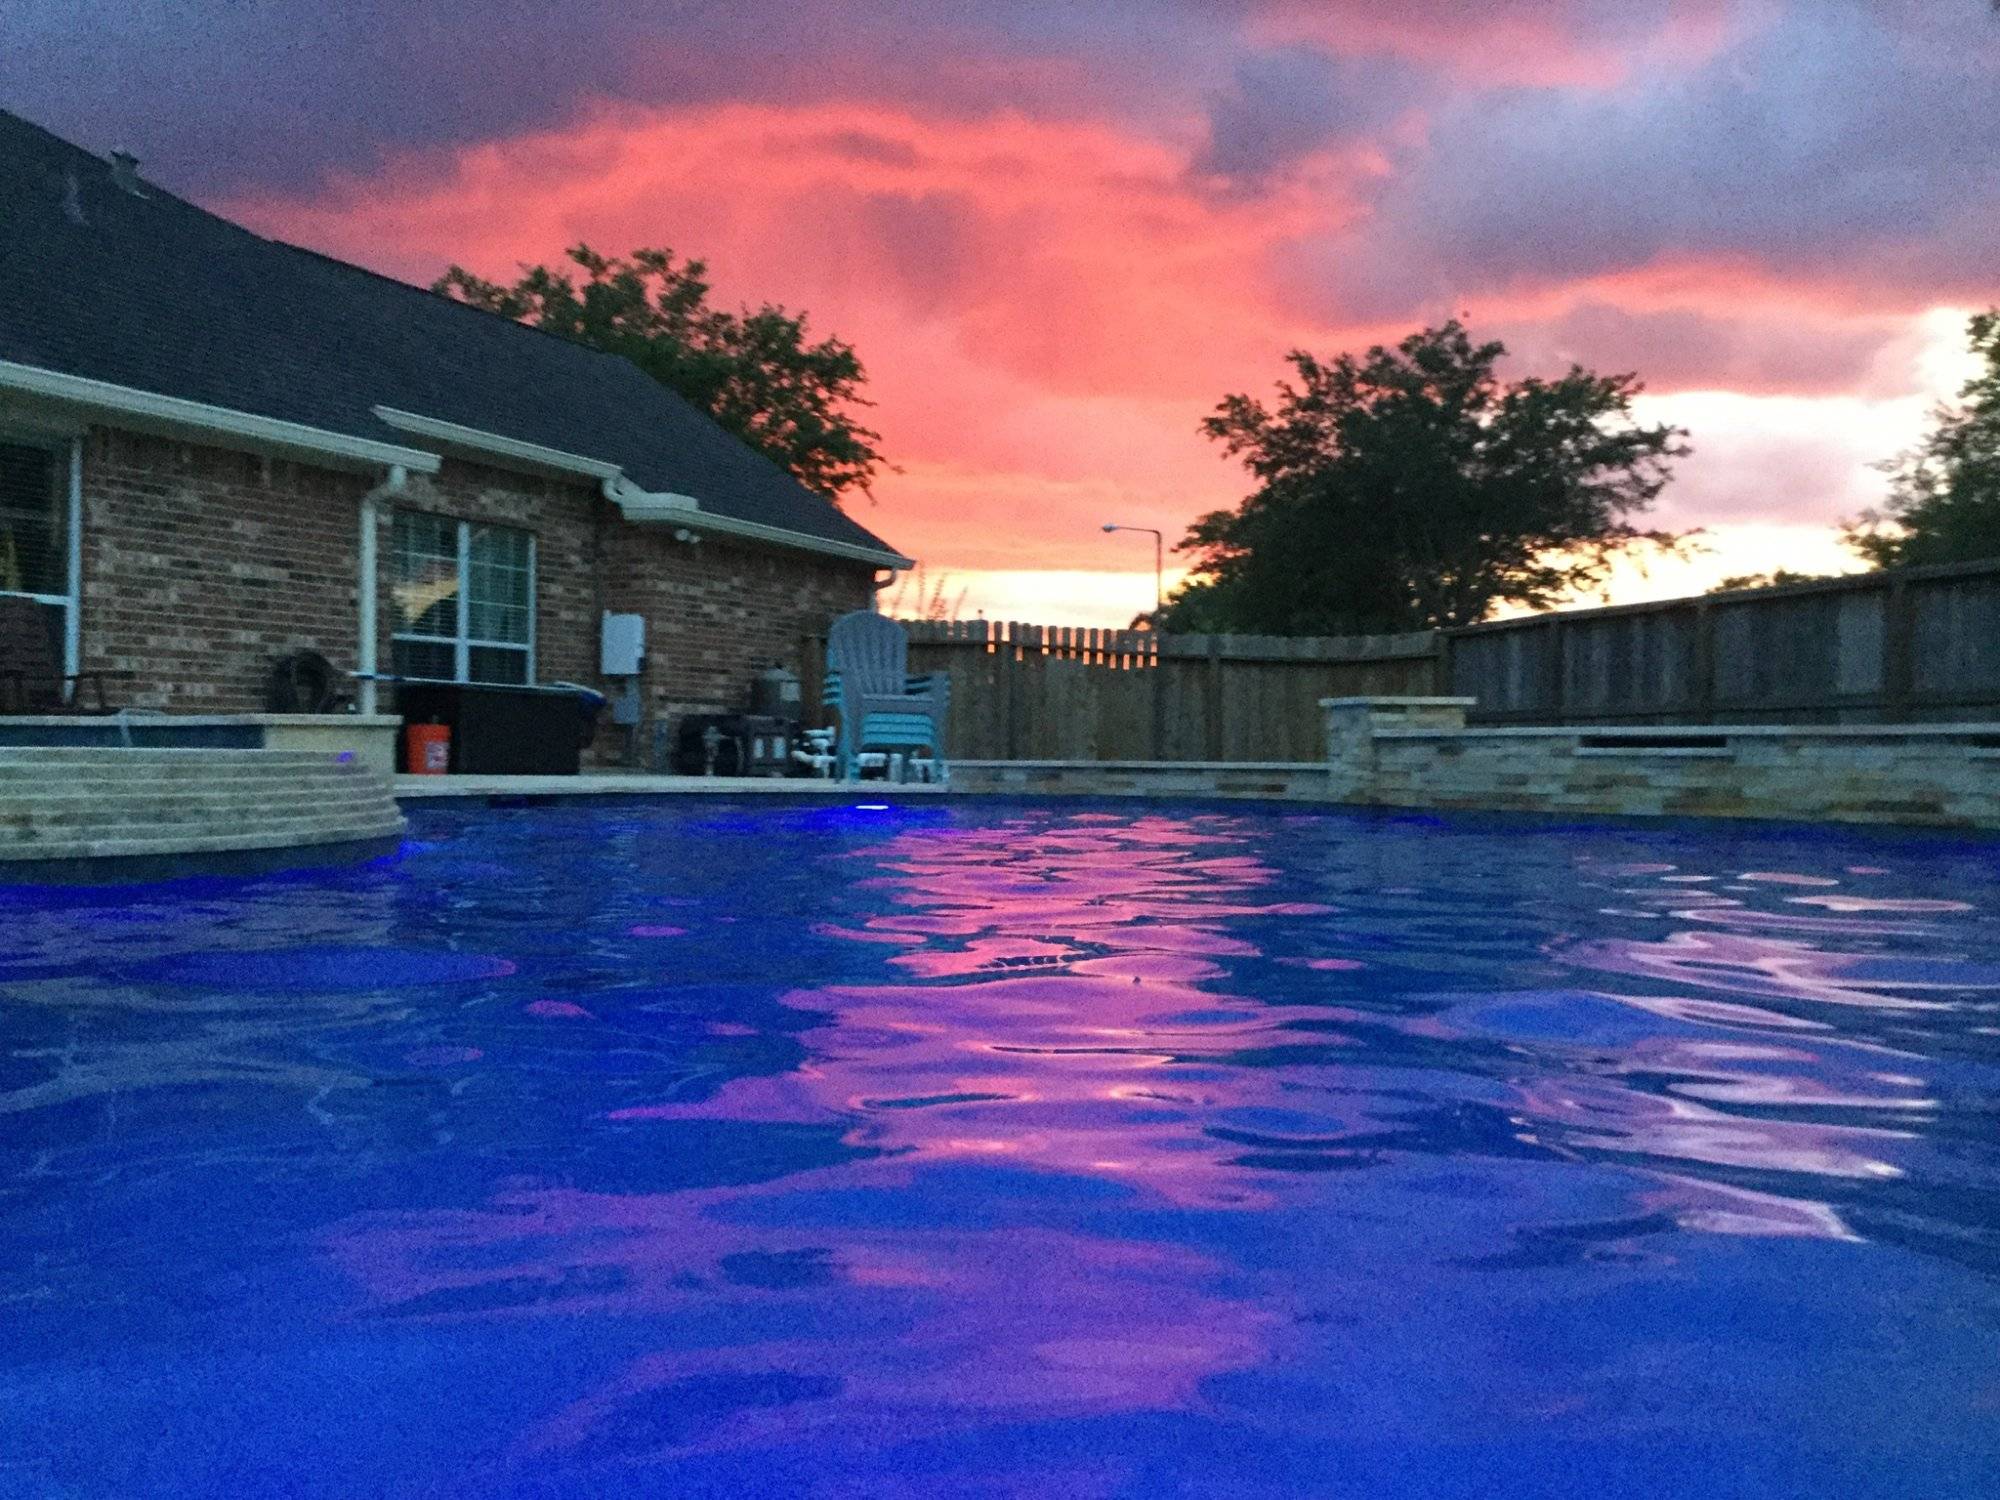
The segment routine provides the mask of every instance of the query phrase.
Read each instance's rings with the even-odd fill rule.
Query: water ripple
[[[2000,852],[1981,841],[1226,810],[965,805],[880,813],[824,808],[438,810],[397,862],[309,877],[105,893],[0,892],[0,1213],[15,1270],[0,1295],[0,1438],[43,1491],[213,1493],[252,1468],[289,1492],[905,1492],[912,1473],[970,1493],[1301,1492],[1395,1452],[1395,1488],[1442,1494],[1537,1491],[1509,1457],[1567,1444],[1574,1486],[1751,1492],[1743,1413],[1798,1492],[1954,1491],[2000,1447],[1990,1355],[2000,1318]]]

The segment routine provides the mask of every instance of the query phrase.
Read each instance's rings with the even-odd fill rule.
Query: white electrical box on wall
[[[641,675],[645,654],[645,616],[634,613],[614,613],[607,611],[602,615],[600,674],[606,677],[635,677]]]

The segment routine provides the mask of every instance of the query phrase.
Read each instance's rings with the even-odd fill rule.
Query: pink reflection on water
[[[1949,960],[1941,960],[1923,977],[1885,978],[1879,965],[1865,957],[1826,953],[1801,941],[1710,932],[1678,932],[1658,941],[1612,940],[1577,943],[1558,950],[1560,958],[1574,966],[1606,972],[1635,975],[1730,993],[1895,1011],[1946,1009],[1952,1002],[1910,998],[1892,991],[1998,988],[1983,970],[1953,976]]]
[[[1329,1009],[1273,1006],[1212,990],[1225,961],[1259,955],[1233,918],[1322,923],[1337,915],[1318,903],[1259,903],[1271,872],[1241,849],[1230,820],[1147,817],[1130,824],[977,830],[945,841],[908,834],[890,848],[895,906],[854,931],[822,925],[821,934],[892,945],[903,983],[831,986],[787,994],[785,1004],[824,1018],[801,1036],[811,1060],[779,1076],[735,1077],[609,1111],[598,1128],[636,1133],[691,1120],[820,1128],[864,1155],[745,1186],[623,1196],[530,1185],[477,1210],[358,1216],[339,1228],[328,1246],[382,1315],[413,1318],[540,1317],[561,1313],[652,1316],[790,1304],[784,1333],[645,1355],[528,1434],[511,1462],[615,1438],[632,1409],[699,1375],[834,1370],[842,1425],[913,1431],[958,1412],[1018,1418],[1187,1407],[1205,1378],[1265,1361],[1284,1313],[1240,1285],[1244,1274],[1188,1247],[1105,1238],[1052,1226],[983,1229],[958,1222],[812,1228],[802,1192],[908,1193],[927,1164],[989,1163],[1114,1183],[1173,1205],[1244,1207],[1296,1190],[1300,1179],[1234,1165],[1245,1146],[1211,1137],[1203,1127],[1221,1111],[1248,1111],[1301,1149],[1376,1125],[1353,1095],[1300,1096],[1331,1065],[1297,1057],[1281,1069],[1224,1065],[1247,1053],[1301,1040],[1291,1023],[1312,1020],[1314,1049],[1340,1046]],[[675,1439],[692,1448],[758,1442],[814,1421],[809,1402],[738,1411]],[[867,1297],[871,1333],[816,1332],[816,1311]]]
[[[537,1017],[555,1019],[565,1018],[584,1019],[594,1019],[593,1013],[584,1007],[570,1002],[544,999],[531,1002],[524,1007],[526,1013]]]
[[[1847,1179],[1877,1179],[1901,1176],[1899,1169],[1876,1154],[1890,1143],[1908,1139],[1906,1134],[1875,1129],[1811,1124],[1797,1120],[1767,1121],[1713,1110],[1686,1098],[1664,1096],[1578,1077],[1564,1080],[1541,1080],[1519,1086],[1522,1102],[1544,1129],[1550,1121],[1564,1128],[1566,1138],[1603,1150],[1634,1153],[1650,1158],[1675,1158],[1718,1166],[1759,1169]]]
[[[1831,911],[1843,913],[1944,914],[1968,913],[1975,909],[1970,903],[1947,899],[1891,898],[1872,898],[1843,894],[1816,894],[1786,898],[1792,903],[1818,906]]]
[[[1272,900],[1274,879],[1230,818],[1099,815],[902,834],[867,851],[887,872],[864,880],[892,909],[813,929],[822,937],[878,945],[891,982],[802,988],[783,999],[819,1022],[798,1036],[810,1060],[778,1076],[685,1078],[591,1122],[632,1152],[687,1150],[673,1122],[791,1126],[854,1153],[829,1165],[786,1166],[782,1131],[742,1132],[776,1159],[769,1182],[618,1195],[529,1182],[475,1210],[356,1215],[328,1243],[380,1317],[442,1319],[604,1314],[754,1331],[648,1352],[538,1425],[508,1460],[530,1473],[537,1457],[606,1440],[692,1377],[809,1371],[838,1377],[830,1395],[732,1411],[673,1441],[691,1449],[795,1438],[821,1421],[901,1438],[965,1411],[1012,1418],[1191,1407],[1205,1378],[1269,1362],[1282,1344],[1284,1278],[1219,1264],[1189,1247],[1119,1240],[999,1213],[1004,1229],[926,1193],[968,1179],[998,1194],[1035,1172],[1148,1208],[1237,1209],[1326,1202],[1329,1166],[1351,1164],[1353,1141],[1417,1136],[1427,1064],[1404,1051],[1340,1062],[1365,1025],[1445,1045],[1465,1040],[1451,1017],[1268,1002],[1230,991],[1231,961],[1259,959],[1261,923],[1289,923],[1288,949],[1339,950],[1348,915],[1325,903]],[[1682,1227],[1707,1233],[1852,1238],[1830,1206],[1804,1195],[1815,1182],[1893,1177],[1906,1134],[1729,1110],[1926,1109],[1916,1081],[1828,1082],[1816,1046],[1827,1025],[1757,1000],[1915,1008],[1901,993],[1931,981],[1816,951],[1804,941],[1706,928],[1647,942],[1605,940],[1554,947],[1553,962],[1669,983],[1676,994],[1607,997],[1680,1026],[1732,1027],[1742,1039],[1644,1038],[1574,1045],[1548,1077],[1435,1078],[1443,1111],[1501,1097],[1521,1140],[1630,1169]],[[1703,1167],[1793,1175],[1802,1192],[1780,1195],[1701,1180]],[[1368,1001],[1370,979],[1287,982],[1285,989]],[[1319,974],[1356,974],[1359,959],[1285,958]],[[1539,1036],[1513,1052],[1542,1066],[1560,1042]],[[1705,898],[1684,888],[1666,892],[1689,922]],[[1365,1082],[1366,1066],[1399,1073],[1397,1085]],[[926,1171],[944,1164],[983,1163],[1009,1171]],[[1671,865],[1604,870],[1624,878],[1674,870]],[[1300,1170],[1253,1168],[1258,1155]]]
[[[643,1354],[529,1428],[473,1487],[568,1450],[621,1441],[631,1413],[649,1414],[648,1398],[701,1375],[834,1374],[816,1400],[720,1413],[644,1446],[693,1454],[795,1438],[830,1403],[844,1429],[911,1434],[941,1419],[1013,1420],[1189,1406],[1208,1377],[1260,1364],[1285,1321],[1280,1305],[1209,1289],[1225,1268],[1191,1248],[1108,1239],[1053,1229],[840,1228],[835,1252],[821,1229],[783,1227],[783,1212],[742,1223],[761,1200],[782,1208],[792,1187],[783,1184],[621,1196],[553,1188],[503,1193],[486,1210],[359,1214],[328,1236],[327,1252],[369,1295],[377,1315],[433,1321],[578,1315],[706,1319],[730,1307],[770,1333]],[[837,1316],[823,1329],[815,1312],[866,1294],[876,1309],[860,1338]],[[873,1172],[877,1186],[893,1187],[907,1169],[892,1163]]]
[[[829,923],[818,923],[811,926],[810,930],[814,935],[851,941],[868,942],[893,946],[921,944],[924,940],[920,934],[860,930]]]
[[[1860,1242],[1835,1209],[1825,1203],[1761,1193],[1744,1188],[1670,1174],[1660,1174],[1661,1190],[1641,1197],[1643,1207],[1668,1212],[1685,1229],[1743,1237],[1770,1238],[1802,1238]]]
[[[798,1120],[850,1117],[847,1143],[921,1158],[1003,1155],[1043,1169],[1112,1177],[1181,1204],[1237,1205],[1261,1199],[1272,1185],[1251,1186],[1229,1162],[1236,1150],[1202,1137],[1199,1116],[1181,1116],[1141,1082],[1173,1066],[1177,1083],[1206,1057],[1225,1062],[1248,1050],[1283,1044],[1291,1020],[1330,1021],[1322,1008],[1272,1006],[1197,989],[1178,976],[1176,956],[1132,955],[1085,962],[1061,974],[1030,974],[943,987],[838,987],[787,996],[787,1004],[832,1010],[829,1026],[806,1037],[818,1057],[815,1077],[794,1099]],[[1284,1071],[1232,1069],[1225,1074],[1232,1108],[1279,1108],[1314,1068],[1305,1062]],[[713,1105],[731,1116],[769,1101],[766,1083],[747,1080],[726,1086]],[[1347,1039],[1323,1029],[1310,1038],[1316,1047],[1336,1049]],[[1328,1116],[1326,1131],[1338,1134],[1344,1123]]]

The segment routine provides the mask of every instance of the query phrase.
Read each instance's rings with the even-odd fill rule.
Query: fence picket
[[[1338,694],[1421,694],[1438,691],[1436,641],[1429,634],[1358,640],[1180,637],[1123,628],[1039,626],[1024,621],[913,622],[909,629],[912,672],[945,672],[953,685],[947,752],[960,759],[1016,759],[1051,756],[1114,759],[1315,759],[1321,738],[1319,698]]]

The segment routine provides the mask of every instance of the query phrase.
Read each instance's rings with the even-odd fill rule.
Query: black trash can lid
[[[586,709],[601,708],[609,700],[605,694],[591,687],[568,681],[558,681],[548,684],[553,688],[566,689],[576,694]]]

